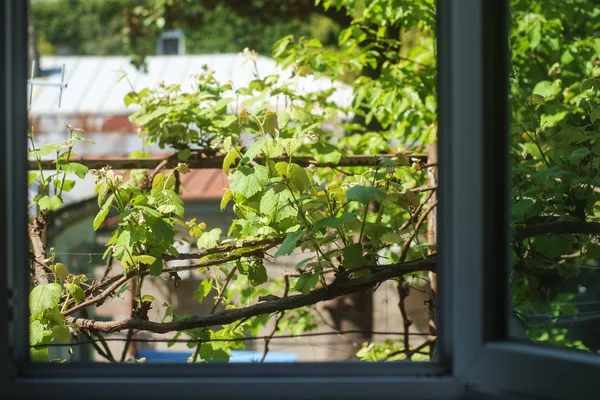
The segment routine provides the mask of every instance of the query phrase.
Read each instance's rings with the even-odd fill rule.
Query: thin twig
[[[416,224],[410,237],[404,244],[402,248],[402,252],[399,261],[404,262],[408,254],[408,250],[413,240],[417,237],[419,229],[426,220],[428,215],[437,205],[437,201],[430,203],[430,207],[424,212],[420,216]]]
[[[397,289],[399,296],[399,302],[398,304],[403,321],[404,334],[403,336],[404,344],[404,348],[408,355],[410,351],[409,330],[412,324],[412,320],[409,319],[408,314],[406,310],[406,298],[409,296],[410,290],[403,277],[401,277],[398,283]]]
[[[223,286],[220,291],[214,304],[211,310],[210,314],[214,314],[216,310],[221,303],[224,297],[224,294],[226,290],[228,285],[232,279],[238,267],[234,266],[228,274],[225,281]]]
[[[279,315],[276,320],[275,325],[273,330],[269,336],[265,338],[265,345],[263,355],[260,361],[262,363],[264,362],[267,355],[269,351],[269,344],[273,337],[279,329],[279,324],[285,314],[285,311],[281,311]],[[284,275],[285,283],[285,287],[283,296],[284,298],[288,296],[290,286],[289,277],[290,276]]]

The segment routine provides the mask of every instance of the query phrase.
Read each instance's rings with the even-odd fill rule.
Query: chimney
[[[185,43],[184,36],[182,31],[178,29],[179,30],[163,31],[158,41],[157,50],[157,55],[181,55],[185,54]]]

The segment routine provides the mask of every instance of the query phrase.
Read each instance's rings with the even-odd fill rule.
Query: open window
[[[233,365],[224,364],[162,365],[34,364],[29,361],[28,304],[29,283],[23,265],[27,265],[26,205],[27,201],[27,168],[25,135],[16,134],[27,130],[25,82],[27,78],[27,2],[9,1],[2,3],[0,26],[3,44],[0,59],[2,82],[1,138],[4,155],[2,210],[4,236],[0,246],[5,274],[0,287],[0,317],[2,321],[0,363],[3,390],[18,397],[108,397],[137,398],[153,397],[192,398],[328,398],[351,399],[374,398],[467,398],[485,394],[517,398],[521,396],[564,399],[593,397],[594,377],[600,370],[600,361],[595,354],[543,347],[529,341],[513,339],[510,327],[514,317],[509,299],[509,197],[508,8],[508,1],[462,0],[444,0],[437,3],[439,135],[438,277],[439,297],[437,303],[438,357],[432,363],[340,363]],[[588,154],[576,153],[575,161],[582,161]]]

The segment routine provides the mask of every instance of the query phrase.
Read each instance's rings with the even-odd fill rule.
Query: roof
[[[147,58],[147,73],[134,69],[128,56],[45,56],[40,58],[41,77],[35,78],[53,83],[61,83],[61,66],[65,66],[64,82],[69,86],[63,91],[61,104],[59,108],[59,90],[55,87],[34,85],[29,113],[33,116],[90,114],[95,115],[129,115],[135,108],[126,108],[123,100],[125,95],[133,89],[138,91],[146,87],[155,88],[161,82],[168,84],[175,83],[180,84],[184,92],[193,90],[191,75],[201,73],[203,64],[215,71],[215,78],[220,82],[231,81],[234,87],[247,86],[254,78],[254,66],[249,62],[245,62],[245,56],[236,54],[151,56]],[[349,102],[351,90],[349,86],[323,78],[299,78],[296,85],[300,91],[308,92],[329,88],[333,85],[339,89],[331,98],[338,104],[345,105]],[[267,57],[260,56],[256,59],[257,69],[262,77],[275,74],[288,78],[291,74],[277,66],[275,61]],[[118,80],[125,71],[128,79]]]

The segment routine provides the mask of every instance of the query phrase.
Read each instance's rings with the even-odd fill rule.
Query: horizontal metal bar
[[[128,159],[108,159],[74,158],[69,161],[80,163],[91,169],[99,169],[108,165],[112,168],[117,170],[140,169],[154,169],[166,159],[162,158]],[[395,154],[383,154],[375,156],[369,155],[352,155],[342,157],[338,163],[320,163],[310,157],[293,157],[292,161],[297,164],[304,167],[311,165],[321,168],[326,167],[332,168],[343,167],[363,167],[376,166],[379,158],[388,158],[396,156]],[[192,169],[218,169],[222,168],[224,156],[213,156],[213,157],[188,160],[184,162]],[[56,170],[56,165],[54,160],[43,160],[39,162],[35,160],[29,160],[29,170],[39,170],[40,166],[42,170]],[[421,162],[427,163],[427,155],[423,154],[409,154],[408,157],[416,159]],[[171,158],[165,163],[165,168],[173,168],[180,162],[175,158]],[[288,157],[280,157],[272,161],[289,161]],[[256,161],[261,162],[265,160],[257,157]]]
[[[57,83],[35,80],[28,79],[27,82],[28,83],[36,86],[40,86],[57,87],[67,88],[68,84],[66,83]]]

